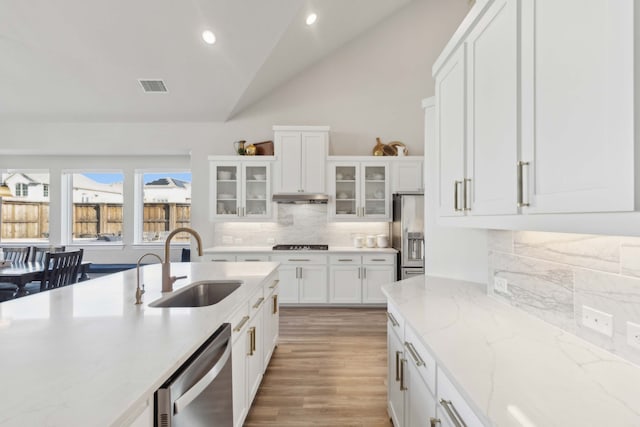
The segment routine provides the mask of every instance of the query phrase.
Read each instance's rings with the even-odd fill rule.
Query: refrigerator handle
[[[199,381],[175,401],[174,406],[174,414],[177,414],[183,410],[207,388],[216,378],[220,373],[230,357],[232,346],[229,339],[225,350],[220,359],[215,364],[210,371],[205,374]]]

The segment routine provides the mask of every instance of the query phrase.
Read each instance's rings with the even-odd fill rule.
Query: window
[[[71,231],[73,243],[98,242],[118,242],[122,241],[123,221],[123,187],[124,175],[120,172],[112,172],[100,173],[85,172],[71,174]]]
[[[191,172],[159,172],[149,173],[139,173],[142,185],[142,216],[137,220],[142,222],[142,242],[163,242],[171,231],[177,228],[190,226],[191,200]],[[185,233],[177,236],[172,240],[176,242],[188,242],[191,236]]]
[[[28,189],[28,185],[25,183],[17,183],[15,186],[15,196],[18,197],[27,197],[29,192]]]
[[[50,176],[48,170],[4,170],[0,175],[0,182],[6,183],[13,195],[0,198],[0,242],[47,242],[49,238],[49,199],[48,190],[45,194],[44,187],[48,188]]]
[[[47,184],[43,184],[43,197],[49,197],[49,185]]]

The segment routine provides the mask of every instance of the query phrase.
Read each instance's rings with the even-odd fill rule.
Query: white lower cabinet
[[[278,277],[274,276],[271,281],[267,282],[264,288],[256,291],[247,304],[236,311],[231,319],[233,345],[232,349],[233,407],[233,423],[234,427],[242,426],[251,406],[271,357],[279,335],[279,316],[277,310]]]
[[[410,325],[404,319],[396,307],[388,303],[387,341],[388,345],[388,413],[395,427],[422,427],[426,426],[439,427],[483,427],[482,423],[443,372],[437,365],[434,357],[422,343]]]
[[[273,262],[280,262],[279,273],[280,281],[279,285],[280,289],[280,302],[285,303],[318,304],[323,304],[328,302],[327,278],[327,256],[311,254],[305,255],[292,254],[290,255],[275,255],[271,257]]]
[[[330,256],[329,297],[329,303],[350,303],[381,304],[386,302],[386,298],[380,289],[382,285],[395,281],[395,255],[390,254],[373,255],[362,256],[346,255],[334,255]]]

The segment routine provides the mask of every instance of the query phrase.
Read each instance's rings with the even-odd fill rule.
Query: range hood
[[[328,195],[320,193],[278,193],[273,195],[272,200],[273,202],[287,204],[328,204]]]

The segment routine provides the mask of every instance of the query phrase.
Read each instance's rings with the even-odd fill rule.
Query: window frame
[[[21,246],[44,245],[49,245],[51,242],[51,198],[43,193],[42,197],[46,197],[48,200],[49,210],[47,219],[48,231],[46,239],[26,239],[17,241],[3,240],[1,228],[0,229],[0,246]],[[48,168],[29,167],[23,168],[8,168],[4,167],[0,169],[0,176],[3,174],[47,174],[49,178],[49,186],[51,183],[52,171]],[[20,183],[21,187],[23,184],[27,190],[25,195],[17,195],[17,184],[16,187],[16,193],[13,197],[29,197],[28,184]],[[2,204],[6,203],[2,199],[0,202],[0,228],[2,225]]]

